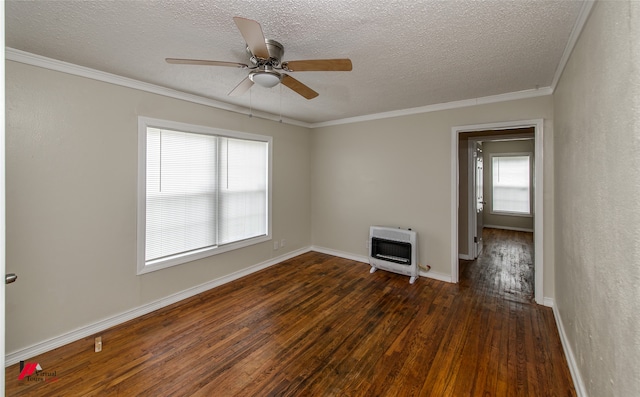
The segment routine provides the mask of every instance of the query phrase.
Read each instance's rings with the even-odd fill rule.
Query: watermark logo
[[[23,380],[26,377],[32,376],[34,372],[38,371],[42,371],[42,368],[39,363],[25,363],[24,361],[20,361],[20,373],[18,377],[19,380]]]
[[[35,382],[54,382],[58,380],[57,375],[55,371],[51,372],[45,372],[42,368],[39,363],[35,362],[28,362],[20,361],[20,372],[17,380],[23,380]]]

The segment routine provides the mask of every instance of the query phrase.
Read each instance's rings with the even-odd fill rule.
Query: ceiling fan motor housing
[[[252,53],[248,46],[247,46],[246,50],[250,58],[251,63],[255,66],[258,67],[266,65],[274,68],[279,67],[284,53],[284,49],[283,45],[278,42],[274,40],[269,39],[265,39],[265,44],[267,48],[269,55],[269,59],[263,59],[256,56]]]

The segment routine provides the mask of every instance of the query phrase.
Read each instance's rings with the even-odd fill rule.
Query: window
[[[229,131],[140,117],[139,122],[139,187],[138,210],[138,274],[160,269],[243,247],[270,239],[270,165],[271,137]]]
[[[491,156],[492,178],[492,213],[520,215],[531,215],[530,194],[530,162],[531,154],[503,154]]]

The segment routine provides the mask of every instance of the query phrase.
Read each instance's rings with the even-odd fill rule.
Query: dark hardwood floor
[[[483,248],[478,258],[474,261],[460,260],[459,267],[459,283],[462,288],[468,288],[480,294],[490,295],[518,302],[535,302],[534,287],[534,258],[533,233],[486,228],[483,231]]]
[[[40,363],[46,373],[42,381],[18,380],[18,364],[6,368],[6,396],[427,396],[575,396],[551,309],[530,303],[530,290],[514,291],[520,277],[493,269],[486,275],[469,264],[460,272],[465,277],[475,275],[456,285],[421,277],[412,286],[407,277],[383,271],[369,274],[369,265],[318,253],[311,252],[100,333],[103,339],[103,352],[93,353],[93,336],[26,361]],[[507,248],[495,249],[504,257],[514,255]]]

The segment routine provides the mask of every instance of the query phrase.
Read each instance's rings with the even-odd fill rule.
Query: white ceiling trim
[[[7,61],[8,60],[87,78],[165,96],[228,111],[245,115],[273,121],[280,121],[280,116],[254,110],[203,97],[132,79],[69,63],[45,57],[8,47],[6,47],[5,56]],[[282,117],[282,123],[311,128],[309,123]]]
[[[577,18],[564,51],[557,68],[551,86],[551,87],[554,92],[571,54],[589,16],[595,2],[594,0],[584,2]]]
[[[534,89],[471,99],[450,102],[419,107],[407,109],[380,113],[343,119],[312,124],[311,127],[316,128],[344,124],[366,121],[369,121],[417,114],[468,107],[471,106],[516,100],[551,95],[554,91],[549,87]]]
[[[6,47],[5,56],[8,60],[109,83],[182,100],[236,113],[272,121],[279,121],[281,116],[259,111],[251,111],[247,108],[183,92],[125,77],[41,56],[12,48]],[[553,94],[553,87],[544,87],[540,88],[470,99],[399,110],[317,123],[310,123],[283,117],[282,123],[299,126],[311,129],[330,126],[383,119],[479,105],[544,96]],[[584,25],[585,17],[580,27]],[[564,52],[570,54],[570,49]],[[571,44],[575,46],[575,39]]]

